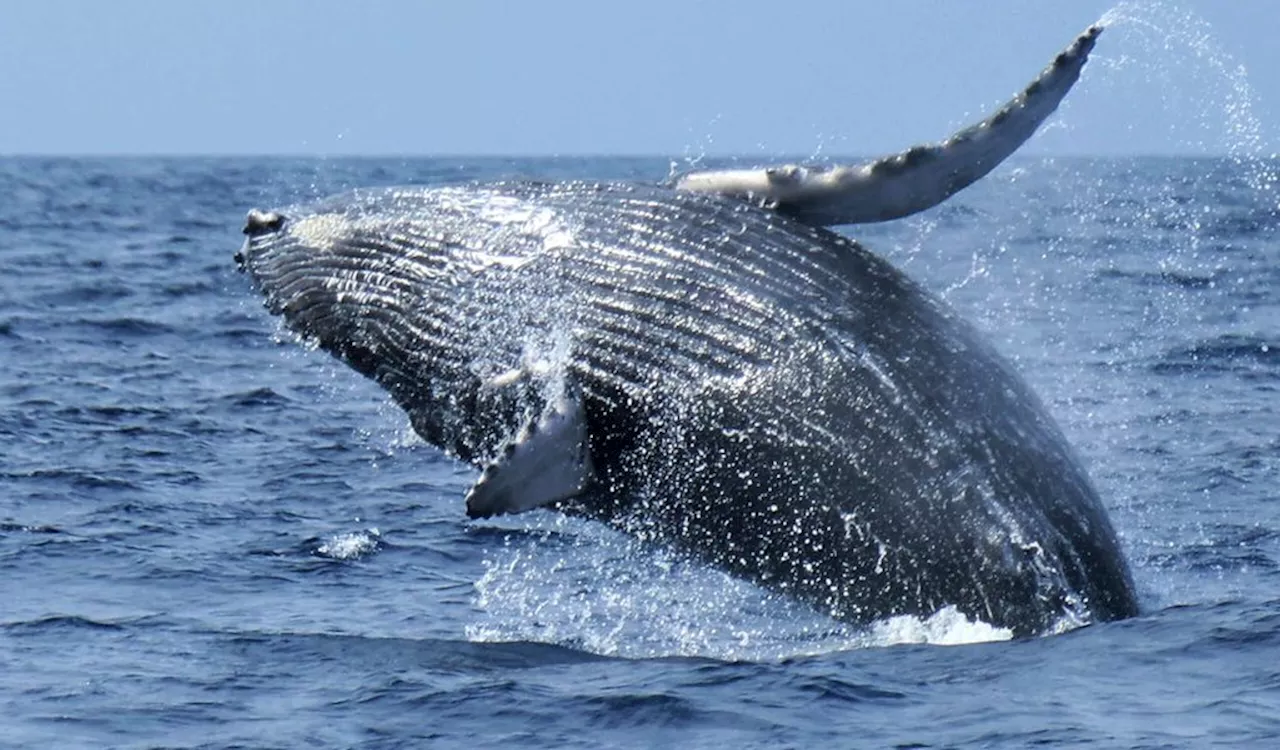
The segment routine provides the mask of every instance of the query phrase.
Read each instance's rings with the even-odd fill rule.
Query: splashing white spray
[[[1134,69],[1140,70],[1149,82],[1168,94],[1161,100],[1174,117],[1175,134],[1181,134],[1179,145],[1205,153],[1225,153],[1244,174],[1252,190],[1274,194],[1277,188],[1277,171],[1273,162],[1277,155],[1264,153],[1264,124],[1256,113],[1257,98],[1244,66],[1215,39],[1210,22],[1192,12],[1173,3],[1149,0],[1126,0],[1105,13],[1098,22],[1127,44],[1138,44],[1141,54],[1095,57],[1095,64],[1118,74]],[[1183,91],[1194,91],[1194,98],[1179,94]]]
[[[472,641],[529,641],[555,643],[605,655],[638,658],[693,656],[735,660],[766,661],[860,648],[923,643],[953,645],[1010,639],[1011,632],[970,620],[951,607],[926,618],[895,616],[863,628],[836,622],[783,595],[774,594],[660,546],[645,543],[593,523],[549,514],[522,521],[503,546],[488,553],[485,575],[476,583],[478,618],[465,630]]]

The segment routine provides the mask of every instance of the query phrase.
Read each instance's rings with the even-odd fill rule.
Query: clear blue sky
[[[339,2],[332,0],[155,0],[34,0],[6,3],[0,18],[0,153],[627,154],[876,154],[943,137],[1019,89],[1077,33],[1117,4],[1109,0],[705,0],[451,0]],[[1235,149],[1280,152],[1280,0],[1187,0],[1140,4],[1102,37],[1093,62],[1056,123],[1028,148],[1041,154],[1219,153]],[[1228,72],[1247,66],[1251,97]]]

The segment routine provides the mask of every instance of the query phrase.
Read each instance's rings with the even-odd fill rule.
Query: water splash
[[[950,606],[927,618],[898,615],[862,628],[832,620],[783,595],[775,594],[658,545],[650,545],[593,523],[545,513],[530,524],[526,518],[485,561],[486,572],[476,585],[478,618],[465,629],[469,639],[480,642],[523,641],[552,643],[603,655],[632,658],[701,657],[729,660],[769,661],[862,648],[910,644],[958,645],[1012,638],[1009,631],[968,619]]]
[[[905,616],[892,617],[872,624],[868,629],[868,640],[875,645],[925,644],[942,645],[963,645],[993,641],[1012,640],[1011,630],[995,627],[979,620],[971,620],[952,606],[947,606],[928,618]]]
[[[700,134],[693,125],[689,126],[688,131],[691,141],[684,147],[680,158],[670,160],[666,183],[674,182],[679,175],[702,168],[706,164],[709,154],[713,150],[715,139],[714,132],[719,126],[723,115],[717,114],[704,127]]]
[[[1264,151],[1266,140],[1263,122],[1256,112],[1257,95],[1248,79],[1246,67],[1219,44],[1208,20],[1176,4],[1154,0],[1126,0],[1105,13],[1098,23],[1108,28],[1112,47],[1138,46],[1136,51],[1113,55],[1100,55],[1093,62],[1116,78],[1127,78],[1131,69],[1142,73],[1148,83],[1166,94],[1160,99],[1170,115],[1179,146],[1204,153],[1224,153],[1245,175],[1252,190],[1273,194],[1277,189],[1278,177],[1273,155]]]
[[[376,527],[368,530],[335,535],[329,538],[316,549],[316,555],[337,560],[350,560],[362,558],[376,551],[380,544],[381,533]]]

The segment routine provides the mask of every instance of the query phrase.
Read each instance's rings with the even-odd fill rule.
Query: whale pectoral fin
[[[919,146],[861,165],[828,167],[778,166],[769,168],[692,172],[677,179],[676,190],[717,193],[746,199],[816,226],[879,222],[903,217],[933,207],[987,174],[1022,145],[1053,112],[1077,80],[1102,27],[1092,26],[1074,40],[1034,81],[991,116],[952,135],[942,143]]]
[[[594,476],[585,418],[580,395],[569,393],[549,405],[540,418],[530,422],[507,448],[503,456],[489,465],[466,495],[467,515],[473,518],[523,512],[577,496],[587,488]]]

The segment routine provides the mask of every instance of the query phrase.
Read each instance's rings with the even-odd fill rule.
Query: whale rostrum
[[[879,222],[903,217],[935,206],[982,177],[1017,150],[1055,110],[1076,81],[1102,29],[1097,25],[1085,31],[1021,92],[992,115],[937,144],[921,145],[861,165],[829,167],[790,165],[753,169],[736,169],[691,172],[676,179],[676,190],[737,196],[790,215],[807,223],[826,226]]]

